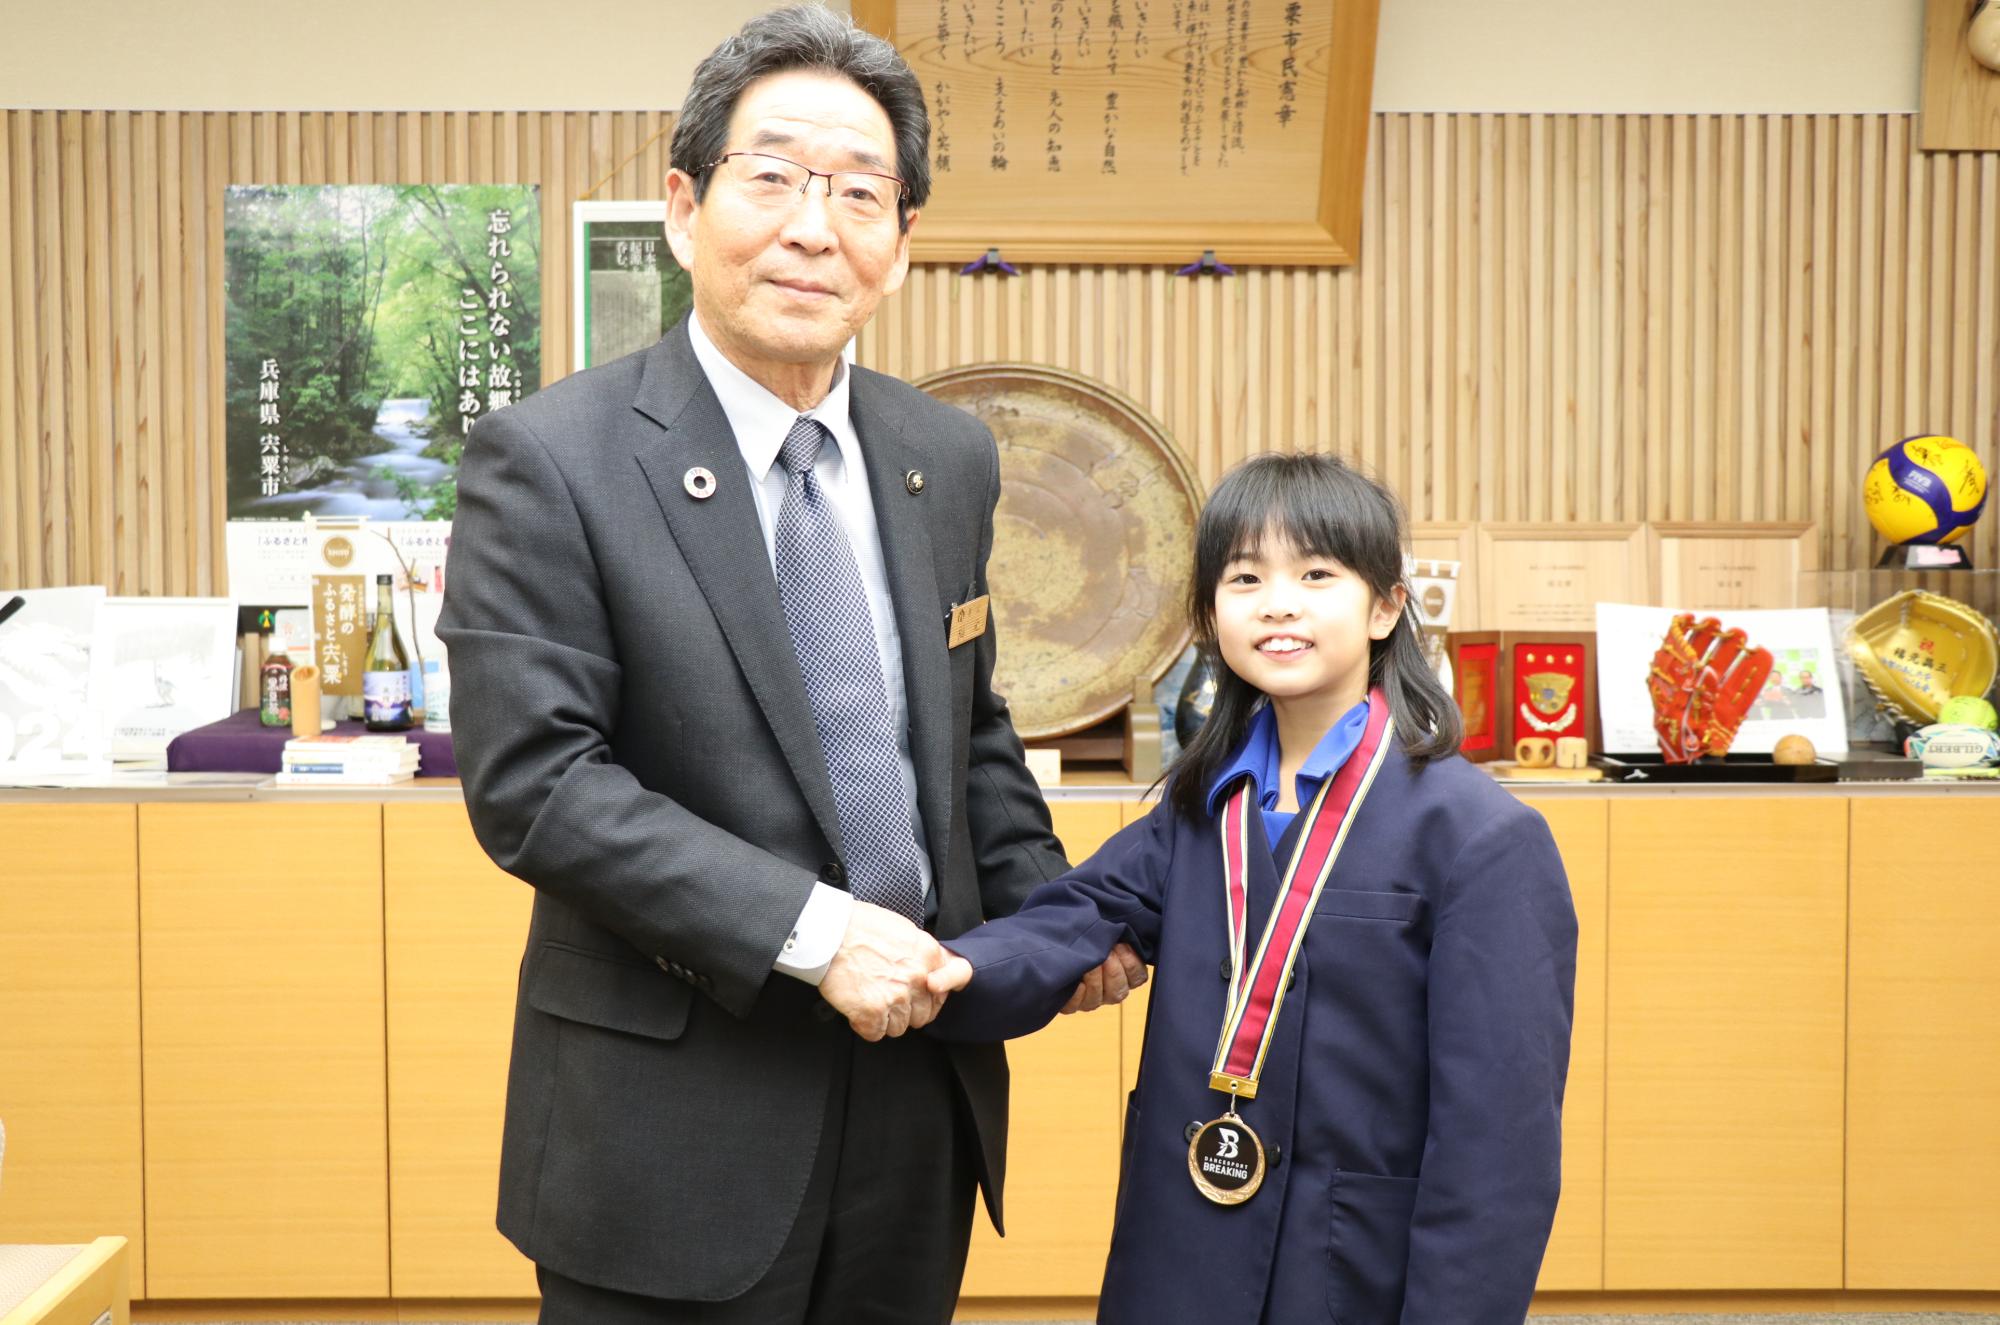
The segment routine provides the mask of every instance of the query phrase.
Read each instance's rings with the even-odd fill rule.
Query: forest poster
[[[518,185],[230,186],[225,200],[228,514],[231,520],[290,519],[310,513],[391,522],[451,519],[455,512],[457,463],[472,422],[540,387],[541,233],[538,188]]]

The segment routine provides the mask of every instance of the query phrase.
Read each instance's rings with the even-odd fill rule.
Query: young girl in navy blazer
[[[1403,523],[1396,499],[1381,486],[1328,455],[1263,455],[1235,467],[1216,488],[1199,520],[1189,602],[1198,643],[1219,680],[1212,716],[1171,768],[1163,801],[1074,871],[1036,890],[1020,911],[946,943],[956,957],[932,976],[949,1000],[930,1032],[958,1039],[1011,1039],[1044,1026],[1117,942],[1130,942],[1156,970],[1137,1087],[1128,1102],[1114,1231],[1100,1299],[1100,1322],[1298,1325],[1515,1325],[1526,1317],[1559,1194],[1560,1106],[1567,1071],[1577,929],[1564,869],[1544,820],[1456,754],[1462,729],[1455,705],[1425,663],[1404,579]]]

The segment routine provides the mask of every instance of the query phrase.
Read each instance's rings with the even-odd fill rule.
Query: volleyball
[[[1877,531],[1893,544],[1949,544],[1963,537],[1981,513],[1986,493],[1986,475],[1974,451],[1954,438],[1926,434],[1901,440],[1880,454],[1869,470],[1864,485],[1864,502],[1869,519]]]

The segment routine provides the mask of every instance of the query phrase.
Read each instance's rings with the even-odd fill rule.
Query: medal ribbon
[[[1226,1014],[1210,1079],[1211,1088],[1245,1099],[1255,1098],[1259,1076],[1310,919],[1360,807],[1387,755],[1393,726],[1385,695],[1378,689],[1371,692],[1368,721],[1360,744],[1334,776],[1324,781],[1313,800],[1253,960],[1245,963],[1248,920],[1249,821],[1255,807],[1248,778],[1224,803],[1221,831],[1231,962]]]

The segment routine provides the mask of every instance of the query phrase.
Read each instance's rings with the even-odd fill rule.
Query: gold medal
[[[1267,1163],[1261,1140],[1236,1112],[1237,1101],[1254,1099],[1278,1018],[1318,897],[1330,876],[1361,805],[1385,759],[1393,729],[1385,694],[1375,689],[1362,740],[1338,772],[1323,783],[1309,810],[1254,957],[1246,962],[1251,794],[1247,779],[1224,803],[1220,818],[1225,909],[1230,929],[1229,985],[1224,1021],[1209,1079],[1210,1087],[1230,1097],[1226,1115],[1199,1127],[1189,1142],[1189,1175],[1203,1197],[1221,1205],[1237,1205],[1249,1199],[1262,1185]]]
[[[1260,1138],[1232,1109],[1229,1113],[1198,1128],[1188,1148],[1189,1173],[1198,1192],[1212,1202],[1226,1206],[1240,1204],[1255,1194],[1264,1179],[1267,1162]]]

